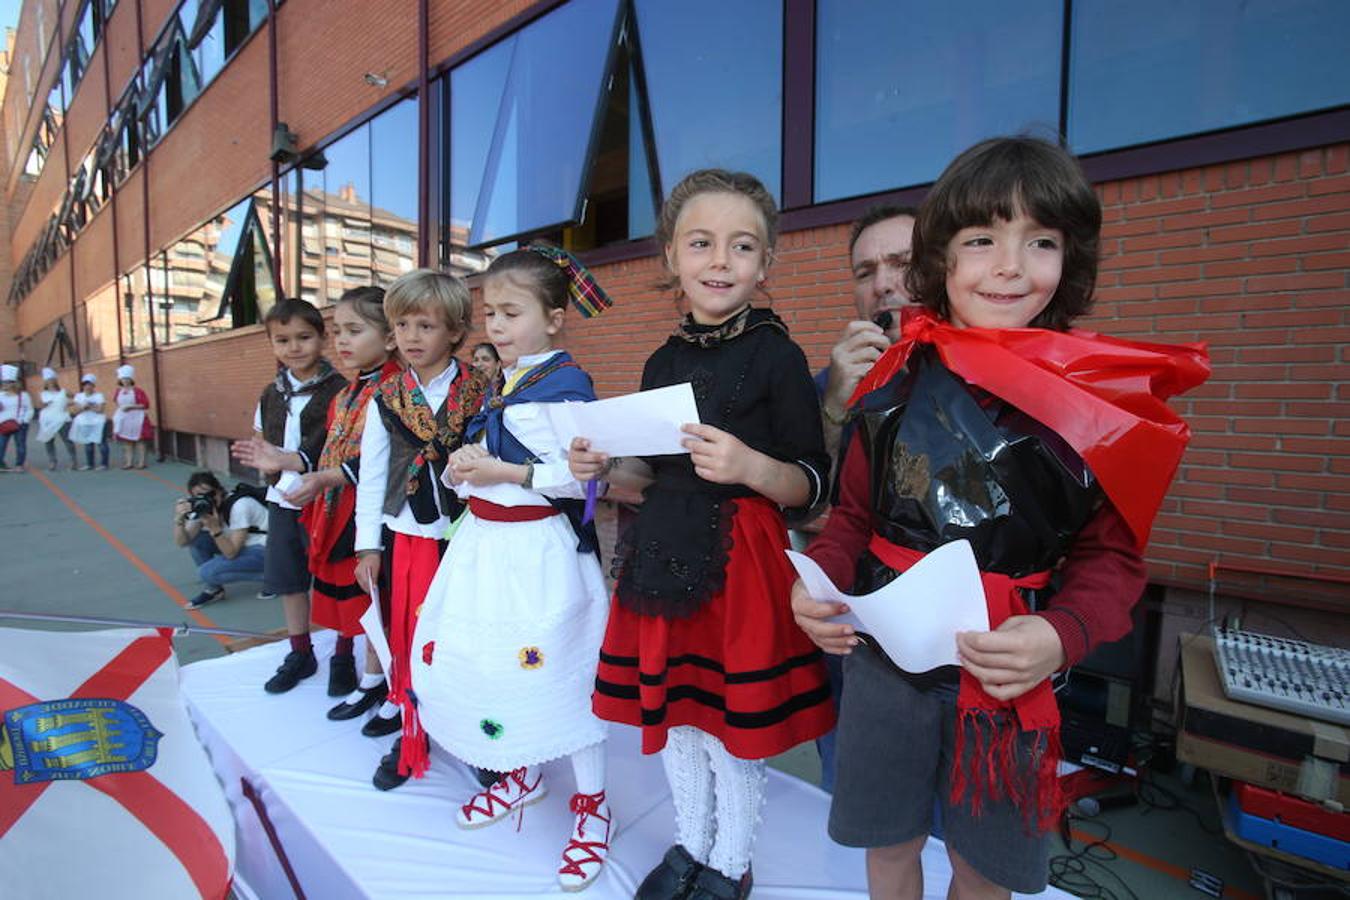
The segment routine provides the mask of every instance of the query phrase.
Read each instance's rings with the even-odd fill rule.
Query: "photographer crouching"
[[[175,502],[173,532],[175,544],[189,549],[205,588],[188,603],[190,608],[199,608],[224,596],[225,584],[242,581],[262,581],[268,510],[242,484],[228,494],[210,471],[197,471],[187,481],[188,495]]]

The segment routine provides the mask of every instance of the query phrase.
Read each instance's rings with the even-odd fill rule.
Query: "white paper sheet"
[[[568,447],[574,437],[581,436],[590,439],[592,450],[615,456],[636,456],[681,454],[689,452],[679,443],[688,436],[680,430],[683,425],[700,422],[691,384],[684,383],[586,403],[574,402],[543,404],[551,425],[562,447]]]
[[[908,672],[921,673],[943,665],[959,665],[954,638],[958,631],[989,631],[988,609],[970,542],[960,539],[937,548],[893,581],[871,594],[853,597],[842,593],[811,558],[793,551],[785,551],[812,598],[819,601],[846,603],[852,612],[831,619],[835,622],[850,624],[875,638],[892,661]]]
[[[379,590],[377,584],[373,584],[369,586],[371,601],[367,610],[359,619],[367,636],[367,640],[379,659],[383,671],[387,678],[391,672],[391,656],[382,622]]]

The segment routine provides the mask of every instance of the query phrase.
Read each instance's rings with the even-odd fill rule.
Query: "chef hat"
[[[80,381],[82,385],[86,383],[96,383],[96,376],[91,372],[87,372],[82,376]]]
[[[41,373],[44,381],[48,381],[57,379],[57,374],[56,370],[50,367],[44,367]]]
[[[0,366],[0,381],[17,381],[19,376],[19,370],[16,366],[8,364],[4,364]]]
[[[116,377],[119,379],[134,379],[134,367],[126,363],[125,365],[119,366],[116,371]]]

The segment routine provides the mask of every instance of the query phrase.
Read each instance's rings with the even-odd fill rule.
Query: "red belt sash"
[[[986,800],[1010,799],[1044,831],[1054,826],[1062,813],[1064,802],[1058,787],[1058,762],[1062,754],[1059,741],[1059,710],[1049,679],[1009,702],[990,696],[972,675],[962,668],[957,704],[958,719],[951,785],[951,803],[959,803],[968,792],[971,809],[977,816]],[[1050,582],[1049,570],[1014,578],[997,572],[980,572],[992,631],[1010,617],[1029,613],[1018,589],[1042,588]],[[1015,769],[1017,730],[997,721],[996,713],[1014,713],[1021,731],[1039,735],[1035,772],[1020,775]],[[893,543],[874,533],[867,548],[884,564],[900,573],[917,563],[925,554]],[[969,770],[963,764],[966,740],[973,740]]]
[[[559,514],[559,510],[552,506],[525,505],[521,506],[503,506],[476,496],[471,496],[468,503],[470,511],[477,517],[488,521],[503,522],[521,522],[541,520]]]

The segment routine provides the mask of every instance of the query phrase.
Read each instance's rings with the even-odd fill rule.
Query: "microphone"
[[[884,331],[888,331],[893,327],[895,319],[893,312],[889,310],[880,310],[870,320]]]

